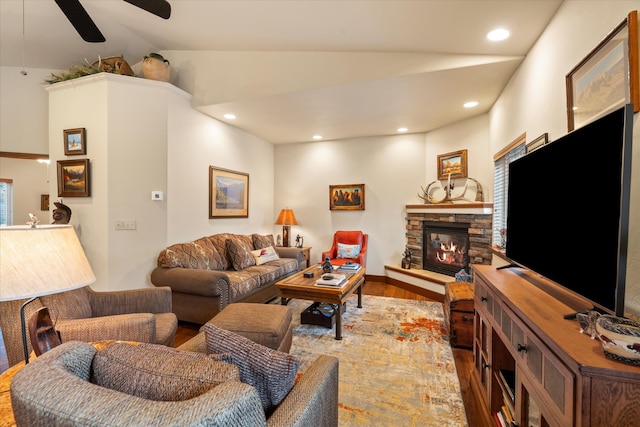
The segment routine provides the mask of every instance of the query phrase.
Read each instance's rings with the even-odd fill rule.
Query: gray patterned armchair
[[[166,347],[145,345],[135,350],[122,345],[108,357],[100,355],[109,352],[109,346],[99,352],[93,345],[80,342],[67,342],[44,354],[15,375],[11,385],[11,401],[17,425],[33,427],[57,425],[74,426],[246,426],[337,426],[338,358],[322,355],[311,364],[283,400],[272,412],[265,414],[256,389],[239,381],[238,372],[235,366],[219,362],[204,354],[182,351]],[[145,369],[136,369],[136,361],[144,362]]]
[[[153,343],[173,346],[177,325],[177,318],[172,311],[171,289],[167,287],[138,289],[107,292],[97,292],[87,286],[76,290],[40,297],[28,305],[25,310],[27,318],[36,310],[44,306],[48,307],[52,318],[63,342],[75,340],[88,342],[106,340],[120,340]],[[0,325],[10,366],[24,360],[19,310],[24,300],[0,302]],[[27,340],[28,350],[31,351],[31,343]]]

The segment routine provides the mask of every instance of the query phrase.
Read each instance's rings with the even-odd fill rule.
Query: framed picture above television
[[[566,75],[566,90],[567,102],[568,130],[571,131],[582,126],[607,113],[629,103],[634,104],[634,112],[640,111],[640,101],[638,20],[638,11],[633,11],[618,25],[579,63]]]

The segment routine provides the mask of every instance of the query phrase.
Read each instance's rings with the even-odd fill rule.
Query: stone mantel
[[[421,204],[406,204],[406,213],[433,213],[440,214],[444,213],[459,214],[486,215],[492,215],[493,211],[493,203],[479,202],[470,202],[466,203],[451,203],[429,204],[425,203]]]

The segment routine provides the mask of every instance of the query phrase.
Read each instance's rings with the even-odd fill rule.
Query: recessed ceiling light
[[[322,138],[322,136],[320,135],[314,135],[313,138],[315,140],[321,140]]]
[[[397,132],[402,133],[404,133],[408,131],[408,128],[404,127],[401,127],[397,129]]]
[[[464,109],[465,108],[472,108],[477,106],[478,104],[478,102],[476,101],[470,101],[463,104]]]
[[[224,118],[227,119],[231,120],[236,119],[236,116],[234,114],[228,113],[223,115]]]
[[[510,36],[510,32],[509,31],[505,29],[500,28],[491,31],[487,34],[487,38],[492,41],[501,41],[506,39]]]

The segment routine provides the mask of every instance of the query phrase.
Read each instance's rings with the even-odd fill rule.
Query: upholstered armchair
[[[72,340],[88,342],[106,340],[120,340],[152,343],[173,346],[177,325],[177,318],[172,311],[171,289],[167,287],[150,288],[105,292],[96,292],[88,286],[79,289],[40,297],[28,305],[25,309],[27,318],[39,308],[47,306],[63,343]],[[24,359],[19,309],[24,300],[0,302],[0,324],[10,367]],[[28,351],[31,352],[31,343],[27,339]]]
[[[338,425],[338,358],[321,355],[311,363],[282,401],[273,411],[265,412],[257,388],[240,381],[241,374],[236,366],[218,361],[205,354],[188,352],[166,347],[149,345],[135,346],[117,342],[100,350],[87,343],[74,341],[64,343],[39,357],[16,374],[11,383],[11,401],[16,425],[34,427],[55,425],[76,426],[277,426],[302,427],[306,426],[331,427]]]
[[[322,253],[321,262],[325,260],[328,255],[333,265],[341,265],[349,261],[355,262],[366,268],[368,235],[360,231],[335,231],[331,249]]]

